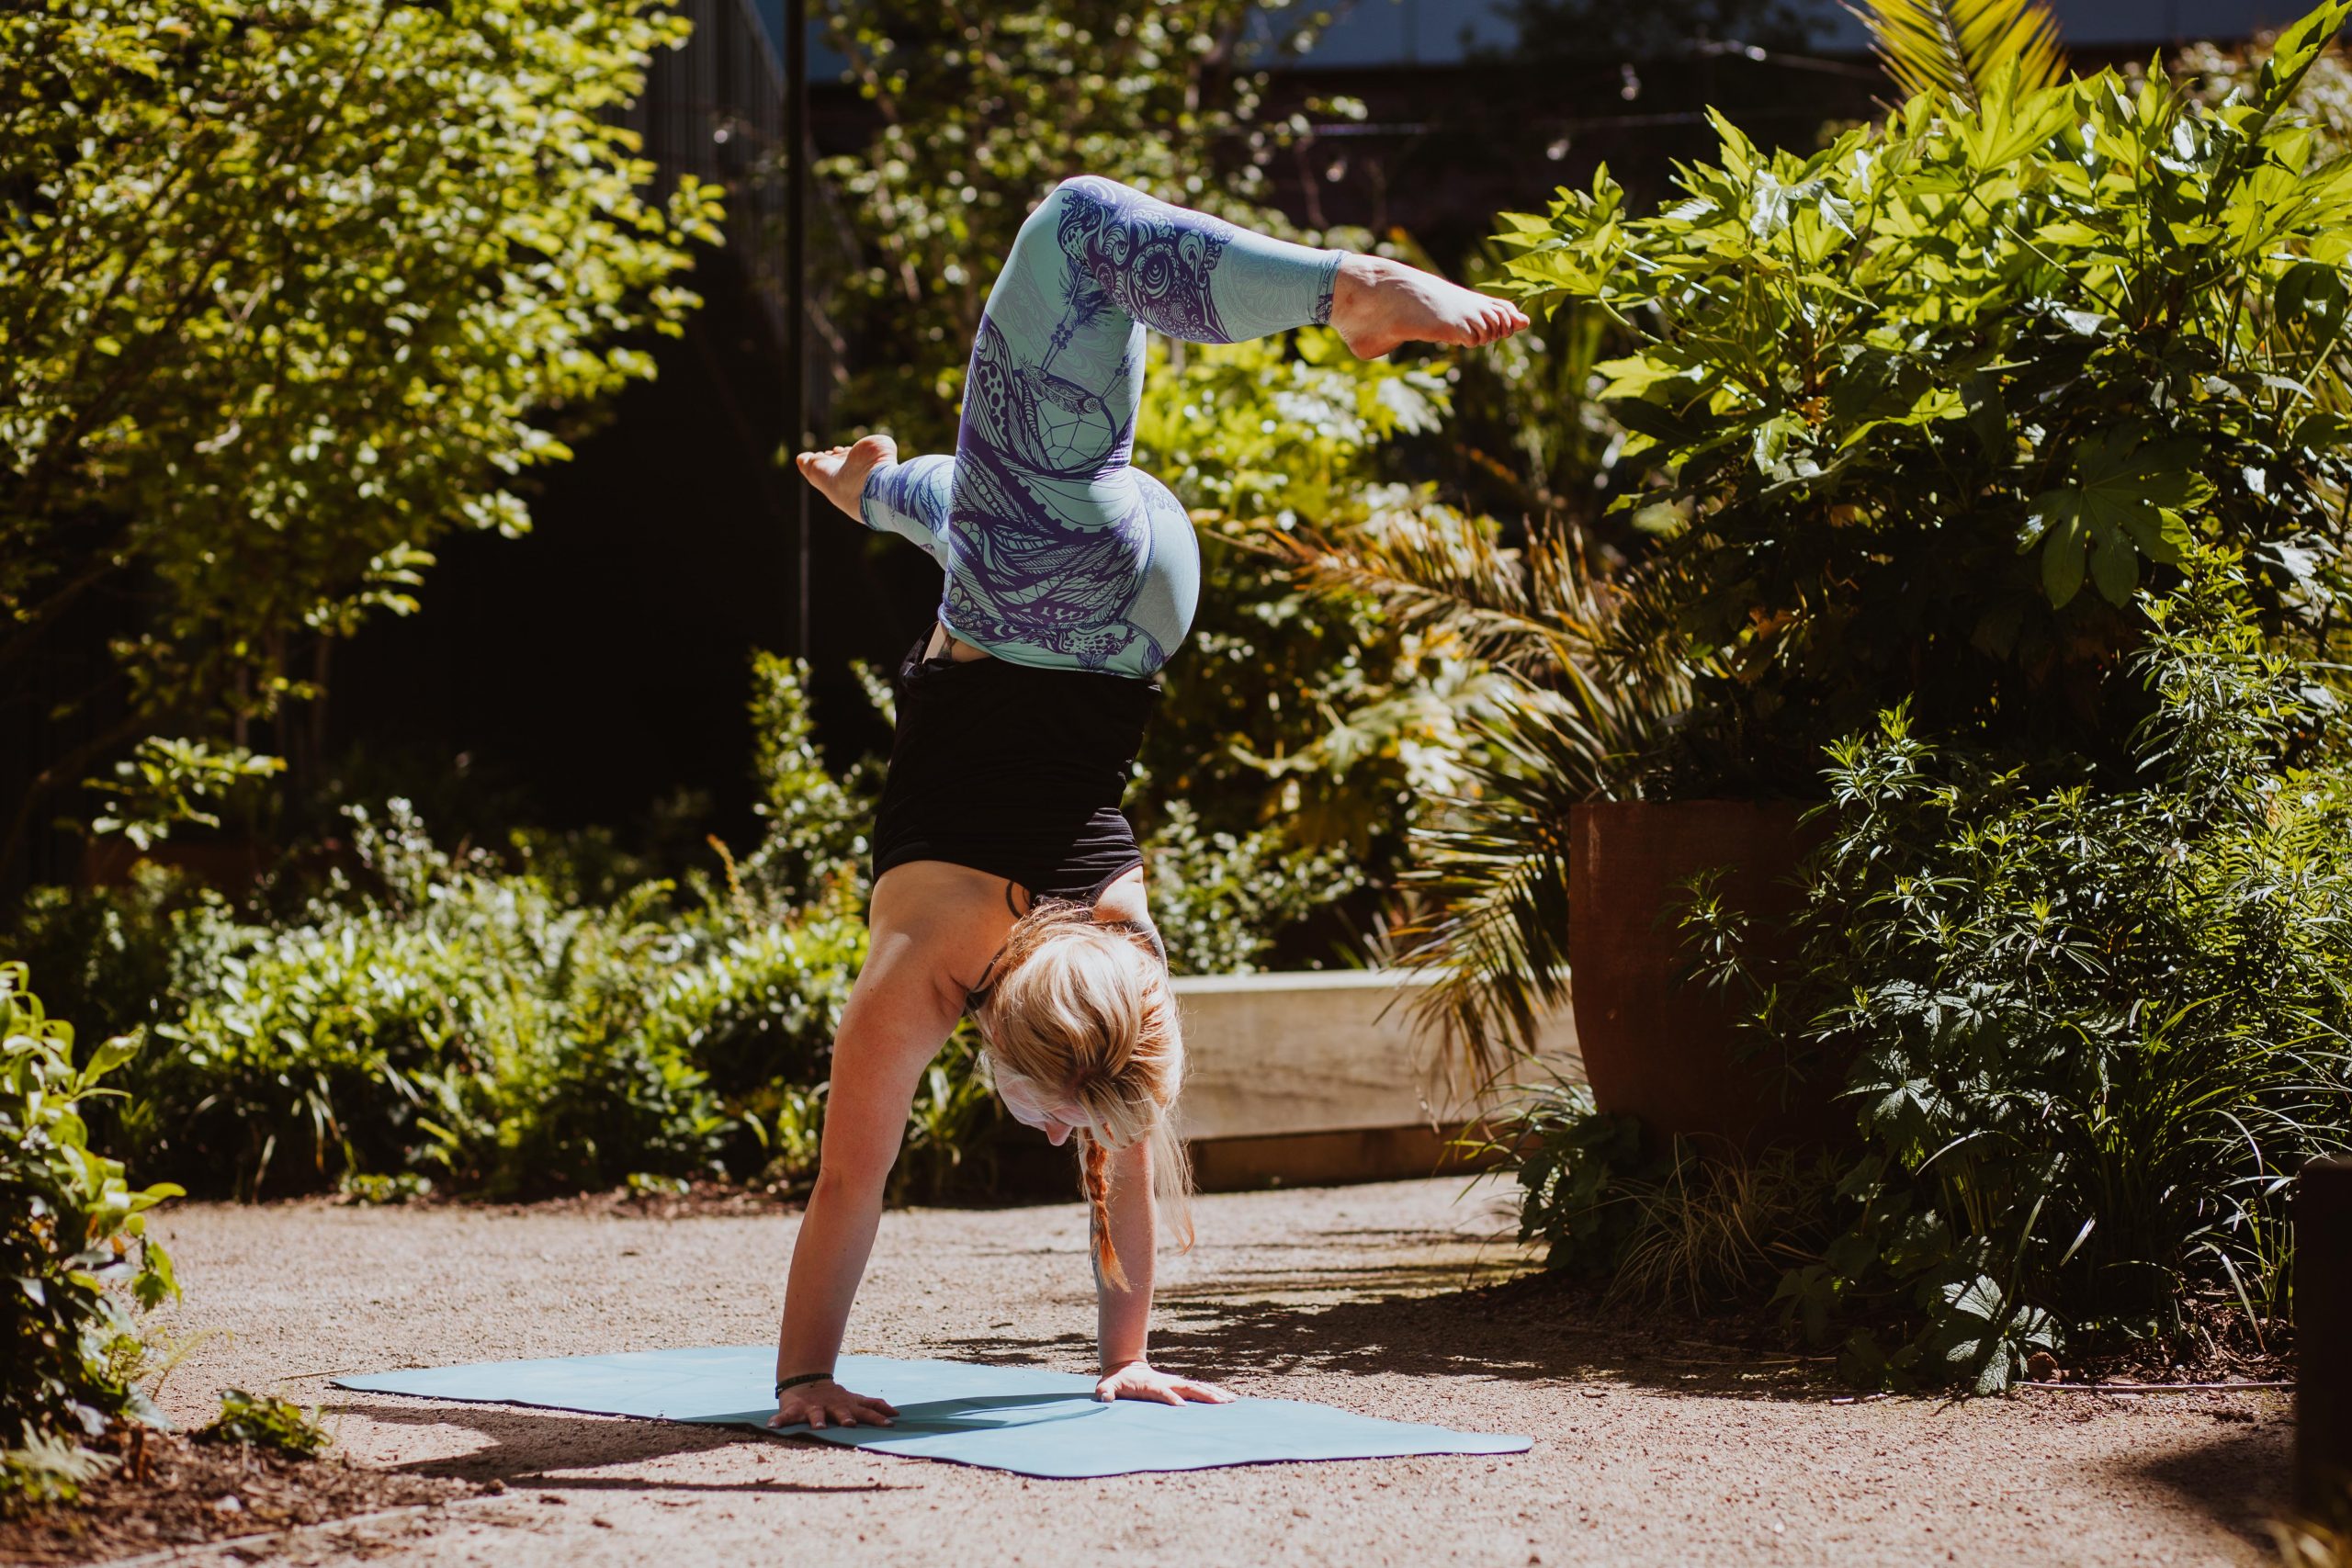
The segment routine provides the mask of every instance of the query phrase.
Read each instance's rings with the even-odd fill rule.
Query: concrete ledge
[[[1409,972],[1345,970],[1184,978],[1175,981],[1190,1064],[1178,1124],[1193,1149],[1203,1186],[1265,1185],[1276,1181],[1331,1181],[1427,1174],[1445,1160],[1444,1138],[1491,1108],[1477,1098],[1477,1082],[1412,1028],[1412,1009],[1431,982]],[[1583,1078],[1572,1018],[1565,1009],[1546,1032],[1535,1073],[1548,1068],[1575,1082]]]

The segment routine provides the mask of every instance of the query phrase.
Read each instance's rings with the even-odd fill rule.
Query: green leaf
[[[96,1050],[84,1072],[85,1083],[93,1082],[136,1055],[142,1043],[141,1036],[133,1033],[115,1037],[101,1043]]]
[[[2262,73],[2265,105],[2283,104],[2293,93],[2324,50],[2345,29],[2347,20],[2352,20],[2352,0],[2329,0],[2279,33]]]
[[[1809,425],[1802,415],[1782,412],[1756,427],[1750,438],[1751,457],[1758,471],[1769,474],[1780,468],[1792,443],[1804,439],[1809,434]]]
[[[1635,530],[1656,537],[1672,537],[1681,533],[1689,525],[1690,511],[1688,502],[1680,501],[1662,501],[1646,504],[1634,511],[1631,522]]]
[[[2123,530],[2101,519],[2091,524],[2090,576],[2101,593],[2110,604],[2120,606],[2128,603],[2140,580],[2139,550]]]
[[[1871,28],[1874,46],[1890,75],[1907,95],[1942,94],[1973,107],[1990,94],[2002,72],[2012,72],[2025,91],[2053,85],[2064,78],[2065,67],[2056,18],[2042,0],[1866,0],[1859,13]]]
[[[1984,455],[1997,461],[2006,461],[2014,455],[2015,444],[2009,431],[2007,412],[1998,378],[1983,370],[1968,374],[1961,382],[1961,393],[1968,426]]]
[[[1694,379],[1694,373],[1690,367],[1678,366],[1650,355],[1636,355],[1603,361],[1594,367],[1595,373],[1606,378],[1597,394],[1603,401],[1644,398],[1656,387],[1673,381]]]
[[[2194,540],[2187,522],[2179,513],[2171,510],[2159,508],[2153,516],[2141,512],[2126,517],[2123,524],[2142,552],[2161,564],[2177,566]]]
[[[2041,493],[2032,501],[2021,549],[2042,538],[2044,587],[2053,605],[2064,605],[2079,591],[2086,571],[2085,550],[2096,545],[2098,558],[2089,563],[2103,595],[2117,604],[2124,603],[2139,580],[2138,553],[2161,560],[2175,560],[2188,536],[2179,509],[2206,500],[2212,489],[2196,469],[2198,447],[2177,439],[2144,443],[2128,427],[2086,437],[2075,452],[2075,484]]]
[[[2058,519],[2042,542],[2041,572],[2045,593],[2053,606],[2064,607],[2078,593],[2085,577],[2087,532],[2081,518],[2070,512]]]
[[[142,1266],[133,1283],[134,1295],[143,1309],[153,1311],[168,1299],[176,1299],[181,1293],[169,1254],[159,1245],[149,1242],[143,1245]]]

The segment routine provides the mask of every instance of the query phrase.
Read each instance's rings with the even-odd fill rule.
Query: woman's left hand
[[[1097,1381],[1096,1398],[1106,1403],[1119,1399],[1152,1400],[1175,1404],[1192,1402],[1216,1404],[1231,1403],[1236,1396],[1218,1386],[1183,1378],[1156,1370],[1140,1359],[1112,1370]]]

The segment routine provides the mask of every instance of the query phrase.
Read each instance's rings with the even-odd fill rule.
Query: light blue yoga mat
[[[501,1403],[812,1436],[839,1445],[1056,1478],[1078,1478],[1280,1461],[1525,1451],[1530,1438],[1387,1421],[1303,1401],[1246,1398],[1223,1405],[1095,1401],[1092,1378],[1025,1368],[844,1355],[837,1369],[845,1386],[888,1400],[900,1413],[891,1427],[768,1429],[775,1348],[749,1345],[462,1365],[335,1379],[343,1389],[467,1402]]]

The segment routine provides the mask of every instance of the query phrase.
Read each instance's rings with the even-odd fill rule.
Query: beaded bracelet
[[[788,1388],[813,1382],[830,1381],[833,1374],[828,1371],[800,1374],[791,1378],[777,1381],[775,1385],[775,1393],[779,1397]]]

